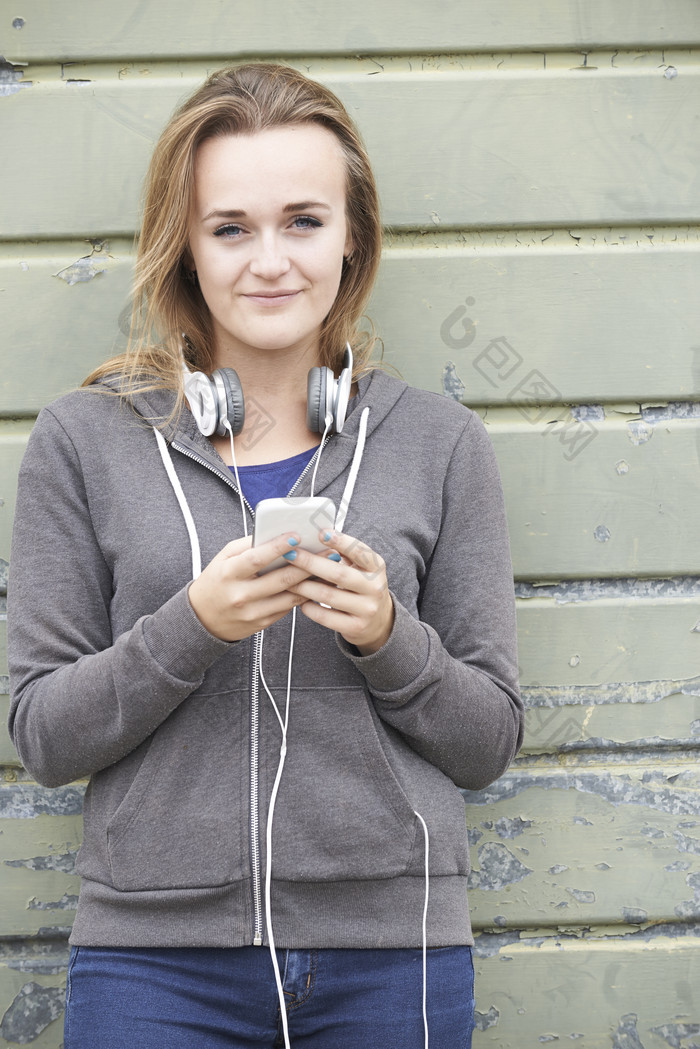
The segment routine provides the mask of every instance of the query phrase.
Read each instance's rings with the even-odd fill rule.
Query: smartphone
[[[336,513],[334,502],[328,497],[287,497],[262,500],[256,504],[253,537],[253,546],[258,546],[286,532],[293,532],[300,536],[300,547],[312,553],[318,553],[324,549],[324,544],[319,540],[318,533],[333,530]],[[267,566],[259,570],[259,575],[291,563],[280,556]]]

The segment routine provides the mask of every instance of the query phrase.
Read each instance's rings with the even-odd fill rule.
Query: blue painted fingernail
[[[323,541],[327,542],[330,541],[331,537],[331,533],[327,531],[326,531],[323,536]]]
[[[336,551],[335,551],[328,555],[328,559],[336,562],[340,562],[341,560],[341,555]]]
[[[292,550],[282,555],[285,560],[291,561],[295,560],[297,555],[296,551]]]
[[[299,540],[291,536],[288,540],[288,544],[292,546],[294,546],[298,545],[299,541]]]

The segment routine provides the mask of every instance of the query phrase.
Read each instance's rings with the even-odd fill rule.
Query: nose
[[[274,280],[286,273],[290,268],[290,261],[282,238],[273,232],[263,233],[256,239],[250,264],[250,270],[254,275],[266,280]]]

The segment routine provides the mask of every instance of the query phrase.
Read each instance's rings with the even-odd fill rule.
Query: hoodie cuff
[[[216,660],[236,644],[214,637],[203,625],[189,602],[187,586],[177,593],[152,615],[145,619],[143,625],[144,640],[153,658],[165,672],[182,681],[199,682],[206,671]]]
[[[408,698],[402,694],[423,673],[429,658],[430,640],[425,627],[408,612],[392,593],[394,608],[394,623],[391,634],[385,644],[375,652],[365,656],[360,655],[356,647],[337,634],[336,639],[342,652],[364,676],[372,692],[386,702],[402,703]]]

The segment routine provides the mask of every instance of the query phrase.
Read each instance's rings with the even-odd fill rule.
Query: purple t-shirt
[[[290,458],[270,463],[238,467],[238,473],[243,494],[250,506],[254,508],[261,499],[285,497],[289,492],[318,449],[313,447]],[[232,473],[234,467],[229,467]]]

